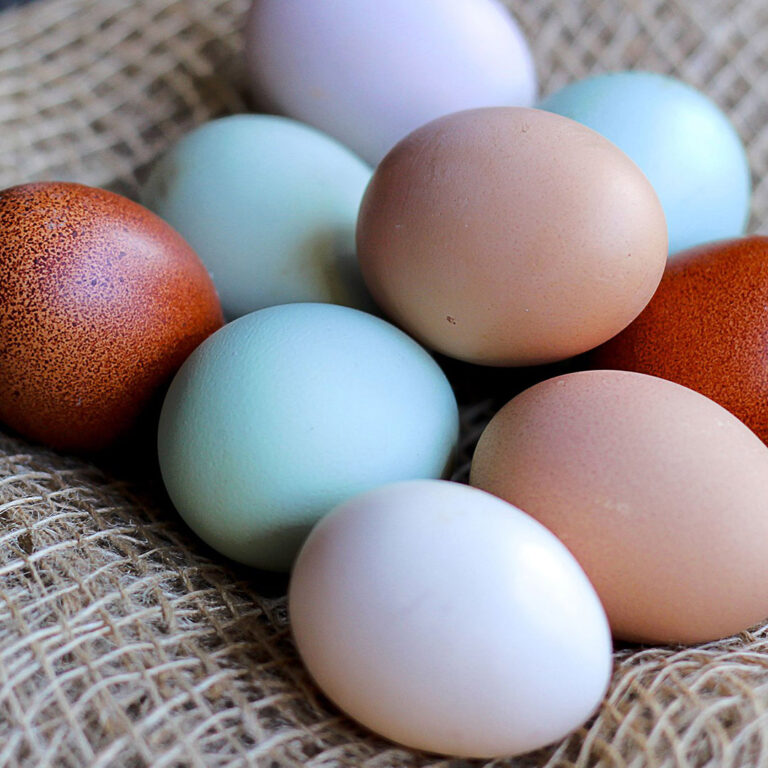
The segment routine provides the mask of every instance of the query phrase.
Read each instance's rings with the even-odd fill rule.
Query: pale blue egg
[[[458,439],[458,408],[450,384],[435,360],[411,338],[387,322],[354,309],[328,304],[305,303],[278,306],[257,311],[234,321],[211,336],[188,358],[171,384],[161,412],[158,443],[161,472],[169,494],[182,517],[199,536],[224,555],[250,565],[273,570],[287,570],[312,525],[337,504],[358,493],[392,481],[446,476]]]
[[[356,221],[361,199],[372,170],[346,147],[315,129],[286,118],[267,115],[235,115],[205,123],[186,135],[155,164],[142,191],[142,202],[178,230],[200,256],[213,278],[226,316],[231,319],[266,306],[303,301],[332,302],[365,309],[372,307],[356,263],[354,237]]]
[[[540,108],[571,118],[597,131],[617,145],[636,162],[655,188],[667,218],[670,254],[710,241],[739,236],[744,233],[749,217],[751,190],[749,165],[741,139],[727,117],[709,98],[683,82],[667,76],[648,72],[632,71],[595,76],[569,85],[541,102]]]

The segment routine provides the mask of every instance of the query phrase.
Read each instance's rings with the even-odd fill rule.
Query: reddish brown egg
[[[628,370],[655,375],[684,385],[710,397],[746,423],[764,442],[768,442],[768,238],[756,236],[710,244],[679,254],[667,267],[659,288],[648,306],[629,327],[594,352],[591,357],[592,367]]]
[[[49,182],[23,185],[0,191],[0,420],[26,437],[60,449],[87,451],[102,449],[130,427],[153,396],[201,341],[224,323],[218,299],[209,275],[195,253],[169,225],[136,203],[111,192],[72,183]]]

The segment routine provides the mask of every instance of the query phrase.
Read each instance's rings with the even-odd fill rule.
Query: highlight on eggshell
[[[741,420],[768,444],[768,367],[766,360],[766,339],[768,335],[768,237],[753,236],[708,244],[680,254],[667,267],[659,287],[648,306],[628,328],[589,355],[588,366],[630,370],[662,377],[691,388],[713,399]]]
[[[396,142],[424,123],[453,111],[486,106],[507,105],[532,106],[538,88],[530,48],[509,10],[497,0],[336,0],[332,3],[313,0],[253,0],[245,29],[245,44],[248,69],[256,98],[271,108],[321,129],[341,141],[374,166]]]
[[[289,584],[289,611],[293,636],[307,669],[327,696],[352,717],[384,737],[413,748],[462,757],[510,756],[527,752],[560,739],[583,723],[598,706],[610,681],[612,643],[605,614],[594,589],[573,556],[555,536],[522,511],[488,493],[463,485],[433,479],[386,485],[345,501],[317,524],[300,551]]]
[[[225,315],[229,320],[268,306],[300,301],[338,303],[369,311],[374,308],[361,277],[355,255],[354,231],[361,199],[372,170],[352,152],[327,135],[288,118],[265,115],[233,115],[201,124],[181,139],[155,163],[141,192],[142,202],[178,230],[193,247],[207,267],[218,290]]]
[[[671,255],[707,242],[740,236],[745,232],[750,212],[751,184],[749,163],[742,141],[730,120],[712,100],[686,83],[666,75],[641,71],[623,71],[594,76],[570,84],[542,101],[538,107],[581,122],[612,141],[636,162],[652,184],[663,206],[669,229],[669,249]]]
[[[373,297],[390,318],[425,345],[451,357],[484,365],[519,366],[558,361],[585,352],[620,332],[643,310],[659,283],[667,258],[666,222],[657,195],[636,164],[608,140],[575,121],[544,111],[509,106],[457,112],[424,125],[400,142],[378,166],[364,196],[357,227],[357,250],[363,276]]]
[[[189,354],[204,339],[222,325],[223,319],[215,289],[201,261],[179,234],[157,216],[136,203],[111,192],[74,183],[39,181],[0,191],[0,284],[3,293],[0,317],[0,421],[27,438],[66,451],[94,451],[106,447],[127,432]]]
[[[578,560],[600,596],[615,637],[635,642],[670,644],[707,642],[745,630],[768,617],[768,515],[764,514],[768,490],[768,448],[744,424],[714,401],[684,386],[656,377],[627,371],[597,370],[569,374],[544,381],[515,397],[495,415],[482,434],[472,461],[470,483],[518,506],[552,531]]]

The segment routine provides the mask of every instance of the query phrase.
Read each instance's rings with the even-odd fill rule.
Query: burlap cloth
[[[151,464],[127,451],[94,464],[56,455],[10,437],[0,437],[0,766],[379,766],[706,766],[768,765],[768,628],[697,648],[619,648],[610,692],[596,719],[557,746],[515,761],[465,763],[407,751],[373,737],[339,714],[310,684],[291,643],[281,582],[228,564],[190,536],[163,497]],[[207,117],[248,108],[242,85],[239,31],[247,0],[44,0],[0,16],[0,187],[38,178],[71,179],[133,194],[147,164],[172,141]],[[763,0],[510,0],[534,47],[544,93],[591,72],[634,66],[674,73],[706,91],[728,111],[749,146],[756,186],[753,231],[768,223],[768,6]],[[479,378],[461,387],[464,423],[462,479],[475,438],[494,407]]]

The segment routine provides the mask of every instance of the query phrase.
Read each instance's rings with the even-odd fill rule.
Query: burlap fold
[[[698,648],[618,649],[611,691],[596,718],[561,744],[515,761],[451,761],[400,749],[365,732],[335,710],[311,684],[294,652],[280,584],[223,561],[188,533],[154,483],[137,481],[128,454],[112,460],[106,470],[5,437],[0,438],[0,766],[324,766],[382,768],[390,766],[717,766],[768,765],[768,631],[764,629]],[[56,178],[107,186],[133,196],[148,163],[173,140],[208,117],[247,109],[240,57],[240,27],[247,0],[42,0],[0,16],[0,187],[33,179]],[[708,93],[728,111],[748,145],[756,183],[753,232],[768,225],[768,7],[762,0],[508,0],[533,44],[544,93],[587,73],[631,67],[674,73]],[[498,402],[464,384],[462,463],[455,477],[464,478],[474,439]]]

